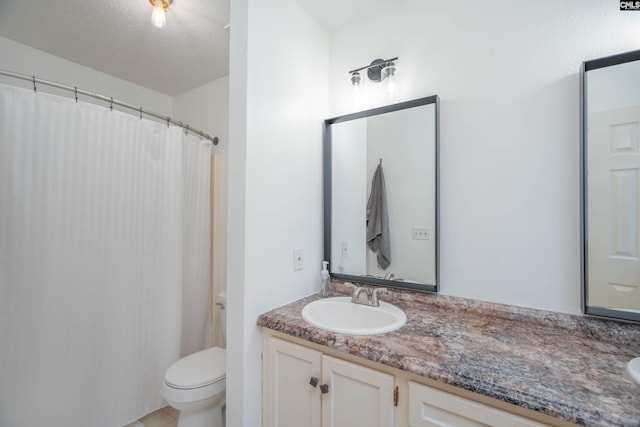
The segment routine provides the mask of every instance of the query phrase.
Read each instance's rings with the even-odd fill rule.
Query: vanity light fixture
[[[368,65],[349,71],[352,86],[357,87],[361,85],[361,77],[359,72],[366,69],[369,80],[376,83],[385,82],[387,91],[388,94],[392,95],[395,90],[395,75],[397,68],[395,63],[398,59],[398,57],[394,57],[386,60],[380,59],[376,59]]]
[[[171,4],[172,0],[149,0],[149,3],[153,6],[153,10],[151,18],[152,23],[155,27],[160,29],[164,27],[166,23],[166,12]]]

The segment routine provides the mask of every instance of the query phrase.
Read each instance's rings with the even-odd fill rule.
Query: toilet
[[[162,388],[162,394],[169,405],[179,411],[178,427],[224,427],[223,414],[223,407],[225,403],[226,377],[226,350],[219,347],[212,347],[189,355],[173,363],[166,372]],[[223,291],[219,296],[219,305],[221,309],[221,320],[222,336],[226,334],[226,296]]]

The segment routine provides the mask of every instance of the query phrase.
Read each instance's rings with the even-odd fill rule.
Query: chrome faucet
[[[351,301],[352,303],[363,304],[368,305],[365,303],[360,302],[360,294],[364,292],[366,296],[366,300],[369,301],[369,295],[367,289],[363,287],[355,287],[353,291]]]
[[[351,300],[352,303],[370,306],[373,307],[379,307],[379,303],[378,292],[387,291],[387,288],[374,288],[371,292],[366,288],[362,287],[358,287],[353,284],[349,282],[344,282],[345,286],[353,289]],[[360,296],[363,291],[367,297],[363,303]]]
[[[387,290],[387,288],[376,288],[374,289],[373,289],[372,293],[369,299],[369,305],[376,307],[379,307],[380,303],[379,305],[378,292],[388,291]]]

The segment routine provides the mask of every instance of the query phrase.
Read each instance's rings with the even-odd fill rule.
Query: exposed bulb
[[[388,98],[392,100],[395,100],[397,93],[396,71],[396,67],[394,63],[390,62],[382,71],[383,81],[385,87],[385,91]]]
[[[397,86],[394,75],[390,75],[392,76],[387,77],[385,84],[386,84],[386,91],[388,96],[392,99],[394,99],[396,94]]]
[[[151,19],[154,26],[159,29],[164,27],[166,23],[166,18],[162,0],[155,0],[154,7]]]
[[[363,83],[362,78],[359,72],[353,72],[350,79],[351,81],[351,106],[354,110],[358,110],[362,109],[363,97],[363,90],[362,85]]]
[[[356,88],[360,86],[361,82],[361,78],[360,73],[356,71],[351,74],[351,78],[350,78],[352,86]]]

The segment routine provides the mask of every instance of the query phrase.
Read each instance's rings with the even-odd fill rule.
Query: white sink
[[[637,382],[640,383],[640,357],[633,359],[628,363],[628,370],[633,379]]]
[[[386,333],[399,329],[406,323],[406,315],[401,309],[391,304],[381,301],[379,307],[373,307],[351,303],[351,297],[333,297],[314,301],[306,305],[302,311],[302,316],[305,321],[316,327],[333,332],[357,335],[370,335]]]

